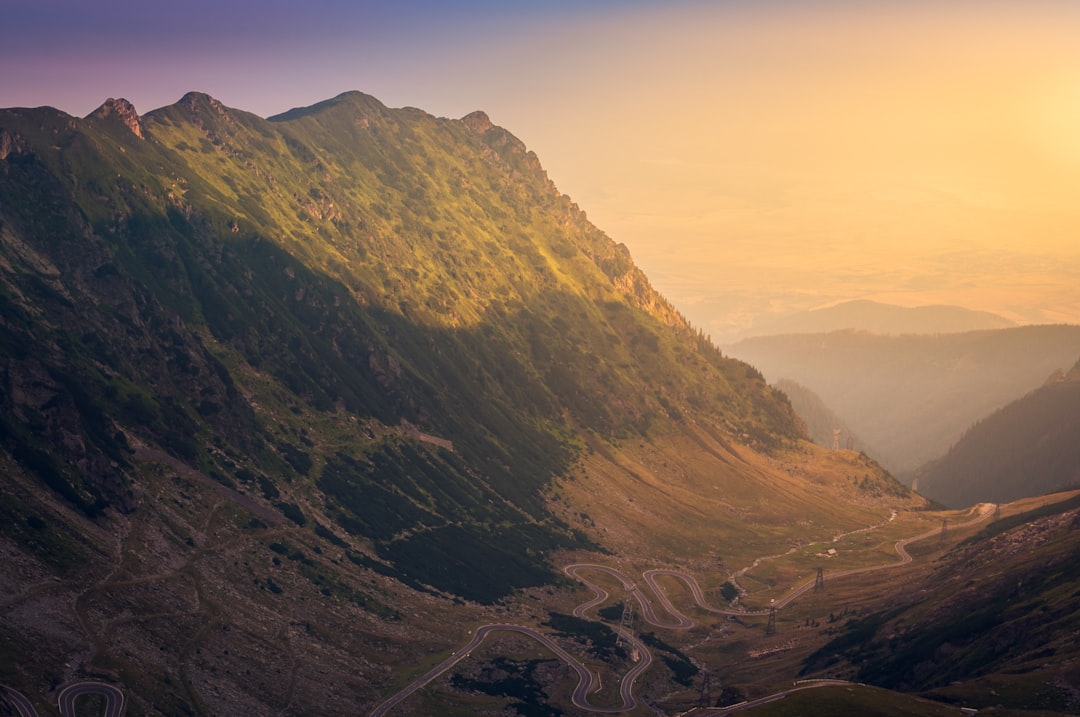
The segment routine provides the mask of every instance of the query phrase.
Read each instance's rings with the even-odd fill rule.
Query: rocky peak
[[[464,116],[461,120],[469,130],[477,134],[482,134],[495,127],[486,113],[478,110]]]
[[[0,129],[0,160],[6,159],[9,155],[16,154],[21,154],[25,149],[25,143],[20,135],[11,133],[4,129]]]
[[[143,138],[140,118],[132,104],[124,98],[117,99],[109,98],[97,109],[88,118],[102,120],[114,116],[134,134],[139,138]]]
[[[229,114],[228,109],[223,103],[211,96],[205,93],[192,91],[185,94],[177,104],[193,115],[205,113],[212,116],[214,115],[225,117]]]

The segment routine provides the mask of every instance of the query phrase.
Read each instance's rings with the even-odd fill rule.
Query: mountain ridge
[[[1076,417],[1080,412],[1080,360],[1066,371],[1056,370],[1043,384],[969,426],[944,456],[920,468],[915,475],[917,483],[927,495],[949,505],[959,507],[977,502],[995,501],[1003,502],[1072,488],[1080,484],[1080,425]]]
[[[126,485],[135,440],[156,444],[229,484],[280,473],[295,481],[321,469],[301,425],[266,424],[268,411],[284,408],[319,424],[318,412],[360,412],[374,438],[360,443],[391,466],[443,471],[507,498],[575,546],[571,533],[545,519],[538,491],[582,449],[565,425],[566,418],[611,440],[677,422],[709,405],[761,445],[799,437],[797,422],[785,401],[741,363],[723,357],[653,290],[624,247],[605,237],[547,178],[535,155],[511,134],[488,122],[437,119],[418,110],[390,110],[366,94],[350,93],[271,123],[196,92],[140,117],[124,100],[108,101],[82,121],[49,108],[0,112],[4,151],[2,238],[6,257],[3,328],[10,360],[4,436],[18,466],[40,475],[87,513],[134,509]],[[397,516],[382,527],[386,547],[425,539],[431,526],[409,538],[409,520],[432,520],[430,484],[355,495],[333,481],[339,493],[329,514],[358,531],[367,523],[354,513],[372,499]],[[453,442],[454,453],[427,455],[379,445],[378,436],[395,437],[402,419]],[[648,395],[633,389],[639,373],[677,358],[683,366]],[[330,470],[354,470],[358,456],[330,456]],[[712,378],[707,387],[692,372]]]
[[[771,381],[787,378],[812,389],[855,433],[881,453],[875,456],[891,471],[909,481],[911,473],[930,460],[940,457],[971,424],[1041,384],[1054,371],[1073,363],[1080,348],[1080,325],[1045,325],[934,335],[879,335],[858,330],[750,338],[726,348],[727,353],[756,365]]]
[[[859,330],[888,335],[959,333],[969,331],[1004,328],[1015,326],[1014,322],[990,312],[949,305],[929,305],[906,307],[871,300],[862,299],[847,301],[825,307],[776,318],[743,333],[742,338],[771,335],[824,333],[842,330]]]
[[[93,678],[123,685],[131,710],[168,715],[303,712],[344,715],[377,705],[484,624],[518,621],[544,628],[585,600],[558,570],[571,562],[603,561],[647,570],[669,565],[697,574],[714,603],[732,592],[761,614],[818,560],[808,544],[872,530],[922,530],[938,517],[868,456],[812,445],[786,397],[768,386],[758,369],[723,354],[653,289],[624,246],[607,237],[548,179],[534,153],[484,115],[449,120],[351,93],[272,122],[195,93],[138,117],[141,139],[116,110],[81,120],[52,111],[0,111],[0,136],[9,150],[0,163],[0,546],[11,569],[0,575],[0,682],[44,698],[69,681]],[[750,616],[741,623],[719,619],[709,629],[739,637],[722,643],[675,635],[639,690],[674,713],[699,697],[679,648],[706,666],[719,645],[745,665],[766,627]],[[503,710],[510,699],[442,688],[414,698],[419,712]],[[614,684],[627,663],[592,653],[593,622],[557,638]],[[854,550],[842,560],[873,565],[878,555]],[[477,674],[502,665],[477,654]],[[793,565],[773,569],[770,556],[792,556]],[[549,705],[567,705],[552,689]]]

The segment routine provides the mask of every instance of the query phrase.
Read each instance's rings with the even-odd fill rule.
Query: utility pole
[[[814,589],[815,592],[819,592],[824,590],[824,576],[822,567],[817,567],[817,574]]]

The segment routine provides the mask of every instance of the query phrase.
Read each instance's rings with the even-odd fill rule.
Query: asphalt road
[[[620,684],[620,697],[623,705],[616,707],[604,707],[592,705],[589,701],[589,694],[600,688],[600,678],[577,659],[546,635],[528,627],[510,624],[488,624],[478,628],[467,643],[415,681],[370,712],[368,717],[381,717],[404,700],[439,677],[465,658],[491,634],[500,631],[517,633],[534,639],[564,662],[577,674],[578,683],[571,696],[572,705],[580,709],[595,713],[618,713],[632,710],[638,705],[633,695],[633,686],[635,679],[651,665],[652,658],[643,645],[633,635],[623,635],[634,642],[642,658],[623,677]]]
[[[76,717],[75,702],[79,697],[87,695],[100,695],[104,697],[106,702],[104,717],[121,717],[126,706],[123,692],[118,688],[110,684],[92,681],[84,681],[69,685],[59,692],[58,705],[62,717]],[[14,707],[21,717],[38,717],[36,710],[28,699],[21,693],[9,687],[3,687],[8,702]]]
[[[488,624],[478,628],[467,643],[415,681],[371,711],[369,717],[380,717],[462,661],[491,634],[498,631],[514,632],[535,640],[569,666],[578,675],[578,683],[570,699],[576,708],[590,712],[611,714],[630,711],[638,705],[633,692],[634,682],[652,665],[652,655],[636,636],[620,627],[614,628],[632,647],[639,658],[620,680],[619,695],[622,705],[617,707],[596,706],[589,702],[589,695],[600,688],[600,678],[545,634],[529,627],[510,624]],[[564,568],[564,572],[593,590],[594,597],[575,608],[573,615],[583,619],[586,612],[607,600],[610,593],[581,575],[588,571],[604,573],[620,581],[629,598],[636,600],[641,617],[652,626],[667,629],[690,629],[696,624],[676,608],[656,581],[657,576],[668,576],[681,581],[688,587],[697,607],[714,614],[746,616],[767,614],[768,611],[746,611],[715,608],[707,603],[703,592],[694,577],[679,571],[658,568],[643,573],[643,580],[655,600],[672,619],[668,620],[658,616],[648,595],[623,573],[612,567],[596,564],[574,564]],[[84,681],[67,686],[59,693],[58,704],[62,717],[75,717],[75,701],[83,695],[102,695],[106,700],[105,717],[121,717],[126,707],[124,694],[120,689],[107,683]],[[825,573],[831,579],[909,564],[913,559],[906,549],[907,545],[937,535],[941,530],[935,529],[896,542],[895,549],[900,558],[897,562]],[[782,698],[794,691],[843,682],[821,681],[802,684],[769,696],[719,710],[713,709],[700,714],[725,715]],[[36,710],[26,697],[12,688],[2,686],[7,701],[21,717],[37,717]],[[809,580],[772,604],[773,609],[781,609],[812,588],[817,580]],[[981,504],[976,518],[954,527],[963,528],[988,520],[994,512],[992,504]]]
[[[617,713],[633,710],[637,704],[632,692],[635,681],[652,664],[652,655],[636,636],[619,627],[613,628],[637,650],[639,659],[620,681],[620,707],[602,707],[591,705],[588,696],[600,686],[599,677],[546,635],[528,627],[509,624],[490,624],[479,627],[470,641],[415,681],[371,711],[368,717],[381,717],[398,704],[443,674],[470,654],[487,636],[496,631],[509,631],[527,636],[539,642],[573,669],[578,676],[578,684],[570,698],[575,707],[592,713]],[[598,564],[581,563],[566,566],[563,572],[584,584],[594,592],[594,596],[574,609],[573,615],[581,619],[591,609],[605,602],[610,595],[604,588],[583,577],[584,572],[592,571],[609,575],[621,583],[629,599],[633,598],[639,606],[639,613],[645,621],[656,627],[667,629],[690,629],[696,624],[676,608],[656,581],[656,576],[668,576],[682,581],[689,589],[697,607],[714,614],[742,616],[768,614],[769,610],[748,611],[717,608],[709,605],[702,590],[694,577],[679,571],[658,568],[643,573],[643,580],[655,600],[672,619],[668,620],[658,616],[648,595],[627,576],[615,568]],[[893,563],[824,573],[830,579],[902,566],[911,562],[912,558],[906,549],[907,545],[937,535],[941,530],[936,529],[896,542],[894,547],[900,559]],[[768,696],[722,709],[715,708],[699,714],[724,715],[781,699],[793,692],[833,684],[848,684],[842,681],[823,680],[798,684],[794,687]],[[772,609],[781,609],[814,587],[816,578],[797,587],[772,605]],[[978,515],[972,520],[954,527],[964,528],[986,520],[993,514],[993,505],[985,504],[978,506]]]
[[[89,695],[102,695],[106,701],[104,717],[121,717],[125,707],[125,698],[123,692],[115,686],[99,682],[85,681],[70,685],[61,690],[58,699],[58,703],[62,717],[75,717],[75,703],[78,697]]]
[[[783,699],[794,692],[821,687],[854,684],[847,681],[827,679],[820,680],[809,680],[799,683],[790,689],[783,690],[776,693],[752,700],[744,701],[734,705],[718,708],[706,708],[692,712],[693,717],[719,717],[739,712]]]
[[[912,556],[907,552],[906,547],[911,544],[940,534],[940,529],[934,529],[912,537],[896,541],[894,548],[900,557],[899,561],[880,565],[825,572],[822,577],[829,579],[834,579],[852,575],[899,567],[912,562]],[[817,577],[795,588],[795,589],[777,601],[772,606],[779,610],[789,604],[797,598],[814,587]],[[955,525],[954,528],[965,528],[987,520],[993,515],[995,507],[991,504],[981,504],[977,507],[978,515],[970,521]]]
[[[4,687],[4,694],[8,702],[18,713],[20,717],[37,717],[36,711],[28,699],[21,693],[9,687]]]

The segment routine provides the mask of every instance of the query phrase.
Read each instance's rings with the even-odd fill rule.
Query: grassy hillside
[[[1009,703],[1073,709],[1065,690],[1043,688],[1071,681],[1072,516],[1063,509],[997,521],[987,535],[950,553],[977,525],[911,546],[916,562],[901,564],[896,542],[972,516],[934,512],[865,454],[813,446],[788,401],[753,367],[723,355],[654,291],[628,255],[549,182],[534,154],[479,112],[456,121],[387,107],[357,92],[265,120],[196,93],[141,117],[119,100],[81,120],[47,109],[0,111],[0,553],[0,683],[24,691],[43,713],[54,708],[60,686],[84,678],[122,685],[132,713],[168,715],[365,713],[464,645],[479,624],[509,622],[544,630],[602,675],[607,701],[629,665],[624,651],[606,648],[612,630],[571,614],[590,594],[560,570],[573,561],[616,566],[636,582],[646,569],[679,569],[696,576],[710,604],[763,611],[732,618],[694,608],[685,584],[661,574],[661,588],[694,619],[685,631],[634,623],[658,658],[638,684],[639,714],[684,711],[698,702],[704,674],[712,674],[729,698],[762,696],[806,673],[855,676],[960,702],[964,688],[1010,694]],[[506,636],[492,641],[402,707],[415,713],[502,714],[508,709],[569,713],[573,677],[532,640]],[[905,696],[824,689],[813,704],[810,690],[788,704],[936,712]],[[828,584],[784,608],[770,633],[764,611],[825,566]],[[612,595],[588,617],[616,620],[629,592],[611,576],[599,576]],[[880,572],[834,577],[847,569],[883,567]]]
[[[1080,497],[1061,501],[1044,504],[1029,500],[1027,510],[995,521],[938,560],[937,568],[896,595],[888,607],[847,621],[838,637],[805,660],[806,673],[841,675],[886,688],[921,692],[938,700],[979,708],[1002,705],[1014,709],[1039,709],[1072,715],[1080,704],[1075,688],[1077,681],[1076,609],[1080,553],[1077,549]]]
[[[790,545],[879,522],[892,509],[923,504],[862,455],[811,447],[785,396],[769,387],[756,369],[723,355],[654,291],[628,255],[549,182],[534,154],[479,112],[453,121],[352,93],[266,120],[194,93],[140,118],[124,101],[111,101],[83,120],[47,108],[0,111],[0,547],[10,568],[0,578],[0,681],[32,693],[43,711],[67,681],[90,677],[124,684],[131,711],[171,715],[300,712],[353,715],[424,670],[483,622],[514,618],[540,625],[549,611],[577,598],[559,568],[576,557],[684,564],[719,589],[718,557],[737,567]],[[659,672],[648,689],[662,695],[677,679]]]
[[[487,600],[543,578],[545,573],[498,571],[473,589],[439,575],[456,561],[444,555],[436,575],[410,557],[455,546],[459,568],[484,561],[507,566],[523,556],[522,531],[545,549],[589,544],[546,515],[540,492],[583,448],[567,423],[609,439],[647,433],[700,412],[739,428],[763,446],[796,436],[790,408],[744,365],[723,358],[650,288],[625,251],[597,230],[547,181],[539,164],[512,136],[475,115],[465,121],[442,120],[413,110],[392,111],[356,92],[267,122],[196,93],[138,120],[138,136],[112,112],[77,121],[48,110],[8,111],[3,130],[16,141],[3,166],[6,346],[14,352],[13,383],[48,383],[41,396],[8,393],[4,436],[12,456],[87,513],[128,505],[127,444],[136,439],[155,444],[231,484],[311,478],[321,495],[296,493],[347,532],[370,541],[377,556],[391,563],[410,559],[418,579],[448,591]],[[68,428],[79,436],[83,453],[110,468],[84,472],[48,460],[48,443]],[[332,420],[368,423],[369,440],[319,446],[309,429]],[[454,443],[451,455],[402,446],[403,424]],[[44,425],[70,421],[76,425],[30,432],[35,411]],[[516,559],[491,553],[510,546]]]

